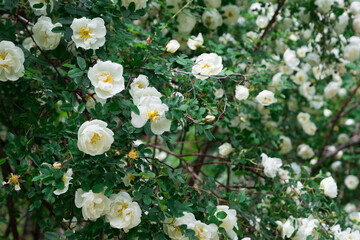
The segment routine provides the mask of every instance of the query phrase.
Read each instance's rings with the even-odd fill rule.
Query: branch
[[[254,52],[256,52],[259,48],[261,44],[261,42],[265,37],[272,26],[275,22],[278,15],[281,9],[285,3],[286,0],[281,0],[281,2],[279,3],[277,8],[272,18],[266,27],[258,42],[256,44],[256,48],[255,46]]]
[[[326,136],[325,139],[324,143],[319,153],[319,158],[321,158],[328,143],[329,139],[331,135],[332,134],[337,122],[340,118],[342,116],[342,112],[343,112],[345,108],[349,103],[356,93],[358,89],[360,86],[360,81],[352,91],[348,98],[347,98],[343,104],[335,117],[334,117],[332,121],[331,119],[332,125],[330,129],[330,130]]]

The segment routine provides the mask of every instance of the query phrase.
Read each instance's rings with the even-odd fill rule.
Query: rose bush
[[[252,239],[269,239],[326,240],[360,239],[359,160],[360,155],[359,66],[360,42],[360,2],[335,0],[288,1],[190,0],[79,0],[69,1],[39,0],[19,1],[0,0],[0,122],[0,161],[2,184],[0,191],[0,239],[179,239],[183,240]]]

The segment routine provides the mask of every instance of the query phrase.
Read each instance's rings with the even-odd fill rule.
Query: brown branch
[[[358,89],[360,86],[360,82],[359,82],[345,101],[336,115],[331,122],[332,122],[332,126],[331,126],[330,130],[326,136],[325,139],[324,143],[319,153],[319,158],[321,159],[329,140],[331,135],[332,134],[337,122],[340,118],[345,108],[349,103],[356,93]]]
[[[272,26],[275,22],[278,15],[281,9],[285,3],[286,0],[280,0],[282,1],[278,3],[278,6],[272,18],[266,27],[258,42],[256,44],[256,48],[255,46],[254,52],[256,52],[259,48],[263,39],[264,39],[267,34]]]

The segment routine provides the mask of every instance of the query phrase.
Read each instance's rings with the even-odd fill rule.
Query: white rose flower
[[[284,54],[283,57],[286,64],[288,66],[292,69],[296,69],[300,62],[300,61],[296,56],[296,55],[295,51],[291,50],[292,49],[287,49]]]
[[[331,6],[334,4],[334,0],[316,0],[315,3],[315,5],[317,5],[320,12],[325,14],[326,13],[330,11],[331,10]]]
[[[301,218],[297,219],[297,230],[298,230],[294,238],[292,239],[297,240],[301,240],[305,239],[310,235],[315,236],[317,235],[316,228],[319,224],[319,222],[316,218],[315,220],[311,214],[308,218]]]
[[[204,0],[204,2],[207,8],[219,8],[221,5],[221,0]]]
[[[349,136],[347,134],[343,133],[342,133],[338,135],[337,139],[338,143],[343,144],[348,142],[349,140]]]
[[[161,95],[161,94],[156,88],[152,87],[146,87],[142,89],[140,88],[132,87],[130,91],[131,96],[132,94],[133,99],[133,103],[136,105],[138,105],[143,97],[155,97],[160,99]],[[138,79],[139,78],[143,78],[144,75],[139,75]]]
[[[235,94],[235,98],[239,100],[239,101],[247,99],[249,95],[249,91],[247,87],[241,85],[237,85],[236,87]]]
[[[209,10],[205,10],[202,16],[202,22],[204,25],[206,27],[212,30],[213,30],[222,25],[223,24],[223,20],[222,17],[219,12],[215,9],[211,9],[208,11]]]
[[[191,50],[195,50],[203,45],[204,41],[203,37],[201,33],[199,33],[197,37],[193,36],[190,37],[187,42],[187,45]]]
[[[348,60],[348,61],[352,62],[357,59],[358,55],[359,57],[360,50],[360,46],[358,44],[354,44],[350,43],[343,49],[344,55],[344,59]]]
[[[137,10],[141,9],[146,8],[146,6],[147,0],[122,0],[121,2],[123,7],[128,8],[130,4],[130,3],[134,2],[135,4],[135,10]]]
[[[281,231],[282,238],[285,239],[286,237],[289,238],[291,237],[295,230],[295,229],[292,223],[293,221],[292,217],[288,218],[290,219],[287,219],[285,223],[284,223],[280,221],[276,221],[276,223]]]
[[[123,72],[123,65],[109,61],[104,62],[99,60],[93,67],[90,67],[87,75],[95,89],[96,94],[101,98],[106,99],[111,97],[115,95],[125,89],[124,83]]]
[[[342,84],[334,81],[332,81],[325,87],[324,92],[324,97],[327,98],[334,98],[332,97],[336,96],[337,92],[341,85]]]
[[[264,28],[268,25],[269,21],[269,19],[265,16],[259,15],[256,20],[256,24],[259,28],[263,29]]]
[[[202,54],[196,58],[195,63],[195,64],[192,68],[192,73],[197,79],[204,80],[208,78],[208,76],[215,75],[219,74],[223,68],[222,62],[222,58],[215,53],[204,53]],[[202,76],[205,75],[207,76]]]
[[[358,186],[359,182],[359,178],[356,176],[352,175],[348,175],[345,179],[345,184],[347,188],[351,190],[355,190]]]
[[[109,211],[110,205],[110,200],[102,193],[93,193],[91,189],[89,192],[85,192],[81,189],[78,189],[75,193],[75,204],[77,208],[82,208],[82,214],[85,220],[89,220],[94,221],[98,218],[104,215]]]
[[[356,212],[357,208],[355,204],[351,203],[347,203],[344,208],[344,211],[348,213]]]
[[[181,233],[179,226],[183,225],[187,225],[188,230],[189,229],[193,229],[195,225],[196,220],[194,215],[191,213],[183,212],[184,216],[177,218],[166,218],[163,225],[164,232],[172,239],[175,240],[184,240],[188,239]]]
[[[106,215],[106,221],[110,223],[113,228],[122,229],[127,233],[130,229],[139,225],[141,221],[141,217],[142,213],[138,203],[137,202],[133,202],[129,194],[125,192],[121,192],[117,194],[112,194],[110,197],[111,202],[109,211]]]
[[[219,239],[218,234],[218,227],[214,224],[213,223],[208,225],[199,221],[197,221],[194,223],[194,227],[195,228],[191,229],[195,231],[195,236],[196,236],[201,240],[217,240]]]
[[[80,47],[84,49],[93,49],[95,50],[103,46],[105,42],[105,38],[106,32],[105,24],[103,19],[98,17],[93,19],[89,19],[85,17],[79,19],[75,18],[70,26],[73,31],[72,39],[74,42],[77,48]]]
[[[347,90],[344,88],[340,88],[337,93],[339,97],[345,97],[347,94]]]
[[[320,63],[320,56],[318,54],[314,53],[308,53],[306,59],[308,63],[312,66],[318,66]]]
[[[280,86],[282,73],[280,72],[278,73],[277,73],[272,77],[271,88],[269,89],[274,90],[281,90],[281,84]]]
[[[220,155],[227,157],[225,156],[227,156],[235,150],[230,143],[225,143],[220,146],[219,147],[219,151]]]
[[[238,6],[234,5],[228,5],[223,7],[222,6],[223,15],[224,19],[223,22],[230,25],[236,23],[240,15],[240,10]]]
[[[254,40],[258,38],[258,34],[256,32],[250,31],[246,33],[246,37],[252,39],[250,40]]]
[[[95,108],[96,103],[100,102],[102,106],[103,105],[106,103],[106,99],[101,98],[94,92],[90,90],[87,95],[86,98],[87,96],[86,108],[89,113],[90,111],[90,110]]]
[[[313,96],[310,102],[310,106],[315,109],[319,109],[324,105],[324,101],[322,96],[320,95],[317,95]]]
[[[69,169],[68,169],[66,173],[63,175],[62,180],[64,183],[64,188],[62,189],[57,189],[53,192],[55,195],[59,195],[67,192],[68,190],[71,179],[73,179],[72,176],[73,172],[71,168]]]
[[[7,41],[1,41],[0,44],[0,81],[15,81],[17,80],[24,75],[24,63],[25,59],[24,54],[21,48],[15,46],[13,42]]]
[[[166,50],[167,52],[174,53],[179,49],[180,45],[178,41],[176,40],[171,40],[166,46]]]
[[[299,70],[293,78],[293,80],[295,83],[300,85],[305,83],[306,81],[307,83],[308,77],[308,76],[306,72],[307,71],[301,70]]]
[[[140,128],[144,126],[149,119],[152,132],[156,135],[161,135],[166,131],[170,131],[171,121],[165,117],[165,112],[169,110],[168,106],[162,103],[158,97],[149,96],[151,97],[142,97],[138,105],[139,115],[138,115],[131,111],[131,117],[132,117],[131,121],[132,125],[136,128]]]
[[[331,166],[332,171],[336,171],[339,170],[342,164],[342,162],[340,161],[336,161],[332,163]]]
[[[298,146],[297,151],[297,155],[301,157],[301,158],[305,160],[308,159],[312,158],[314,156],[314,152],[312,148],[308,145],[306,144],[302,144]]]
[[[49,3],[47,3],[43,0],[29,0],[30,6],[34,12],[35,15],[38,16],[43,15],[47,15],[47,5],[50,5],[50,13],[52,12],[53,8],[54,5],[53,0],[49,0]],[[34,5],[39,4],[41,3],[44,5],[40,8],[34,8]]]
[[[269,157],[264,153],[261,154],[262,159],[262,163],[261,163],[264,167],[264,173],[267,177],[274,178],[280,169],[280,168],[282,165],[282,160],[278,158],[273,158]]]
[[[128,187],[133,184],[130,183],[135,180],[135,176],[131,173],[127,174],[122,178],[122,180],[123,182],[126,187]]]
[[[272,104],[277,102],[277,100],[274,96],[274,93],[270,91],[266,90],[264,90],[258,94],[256,98],[256,99],[260,104],[264,106],[268,106]]]
[[[191,11],[185,10],[179,14],[177,18],[177,22],[179,23],[177,26],[178,32],[186,35],[190,34],[190,33],[194,27],[197,21],[196,17],[192,15]]]
[[[214,94],[216,99],[222,98],[224,94],[224,92],[223,88],[218,88],[220,89],[215,89],[215,90]]]
[[[34,26],[32,30],[34,34],[34,39],[36,43],[41,49],[46,50],[52,50],[56,48],[58,46],[61,39],[62,35],[61,33],[56,33],[52,32],[52,29],[56,27],[60,27],[63,25],[59,23],[54,24],[53,25],[51,20],[49,17],[41,16],[38,20]]]
[[[349,218],[355,223],[354,225],[358,225],[357,224],[360,223],[360,212],[353,212],[349,214]]]
[[[320,182],[320,189],[322,189],[323,190],[325,195],[331,198],[336,198],[337,196],[337,185],[334,179],[331,176],[324,179]]]
[[[343,34],[345,30],[347,25],[348,25],[349,17],[347,12],[345,11],[343,14],[338,17],[338,20],[334,28],[336,33],[339,35]]]
[[[279,145],[280,149],[279,153],[281,154],[285,154],[289,153],[292,149],[292,143],[290,138],[285,136],[280,136],[280,140],[282,141]]]
[[[313,122],[309,121],[304,124],[302,126],[303,129],[306,134],[312,136],[314,135],[317,129],[316,125]]]
[[[302,84],[299,87],[299,93],[309,101],[312,100],[312,99],[314,95],[316,90],[314,86],[313,85],[312,87],[310,82],[306,82]]]
[[[22,44],[23,47],[29,51],[30,51],[31,48],[36,48],[36,44],[35,43],[32,39],[31,37],[26,37],[28,38],[25,38]]]
[[[360,2],[356,1],[353,1],[351,4],[350,9],[351,13],[355,16],[359,14],[360,14]]]
[[[176,13],[180,8],[179,4],[180,5],[182,1],[183,0],[166,0],[166,6],[168,6],[172,12]]]
[[[305,57],[307,52],[311,51],[309,47],[305,46],[301,46],[303,47],[298,48],[296,54],[297,52],[298,57],[302,58]]]
[[[222,221],[221,225],[218,227],[221,227],[225,229],[227,234],[232,240],[236,240],[238,239],[237,235],[233,229],[234,229],[234,226],[238,231],[237,220],[237,215],[236,210],[232,209],[229,209],[229,207],[225,205],[218,205],[216,210],[215,215],[216,216],[218,212],[224,212],[228,215],[223,219],[218,218],[219,221]]]
[[[82,124],[78,131],[78,141],[77,143],[79,150],[83,152],[93,156],[102,154],[109,150],[114,140],[113,135],[115,134],[111,130],[107,128],[107,124],[103,121],[99,120],[93,120],[91,121],[87,121]]]
[[[302,112],[300,112],[297,116],[297,121],[301,124],[299,125],[304,125],[306,123],[310,121],[310,114]]]

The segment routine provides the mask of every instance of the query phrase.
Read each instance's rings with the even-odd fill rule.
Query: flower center
[[[148,111],[147,116],[148,116],[148,120],[149,119],[152,121],[158,120],[160,119],[159,114],[157,110],[151,110],[153,111]]]
[[[98,76],[100,81],[104,82],[105,83],[113,83],[114,79],[109,72],[104,72],[106,73],[103,73]]]
[[[234,16],[232,12],[230,11],[229,10],[228,17],[233,17]]]
[[[139,154],[137,150],[133,148],[129,153],[129,157],[132,159],[135,159],[139,157]],[[132,177],[133,178],[132,181],[134,178],[134,175],[131,174],[129,177],[130,181]]]
[[[123,203],[125,204],[122,204],[120,209],[117,211],[119,215],[122,215],[124,210],[126,210],[128,208],[128,204],[127,203]]]
[[[8,53],[3,53],[5,54],[0,54],[0,58],[3,60],[5,60],[6,57]]]
[[[99,142],[100,138],[100,135],[98,133],[94,133],[93,137],[92,137],[90,142],[92,143],[90,144],[96,144],[98,140]]]
[[[10,177],[8,182],[11,183],[15,184],[15,185],[19,184],[18,176],[13,174],[14,173],[11,173],[11,177]]]
[[[64,174],[62,177],[62,181],[65,182],[66,180],[66,178]]]
[[[207,64],[206,64],[200,69],[209,68],[211,67]]]
[[[82,38],[86,40],[90,38],[91,38],[90,32],[91,34],[91,28],[81,27],[80,32],[80,38]]]
[[[130,174],[129,176],[129,180],[132,181],[134,181],[135,177],[133,174]]]

